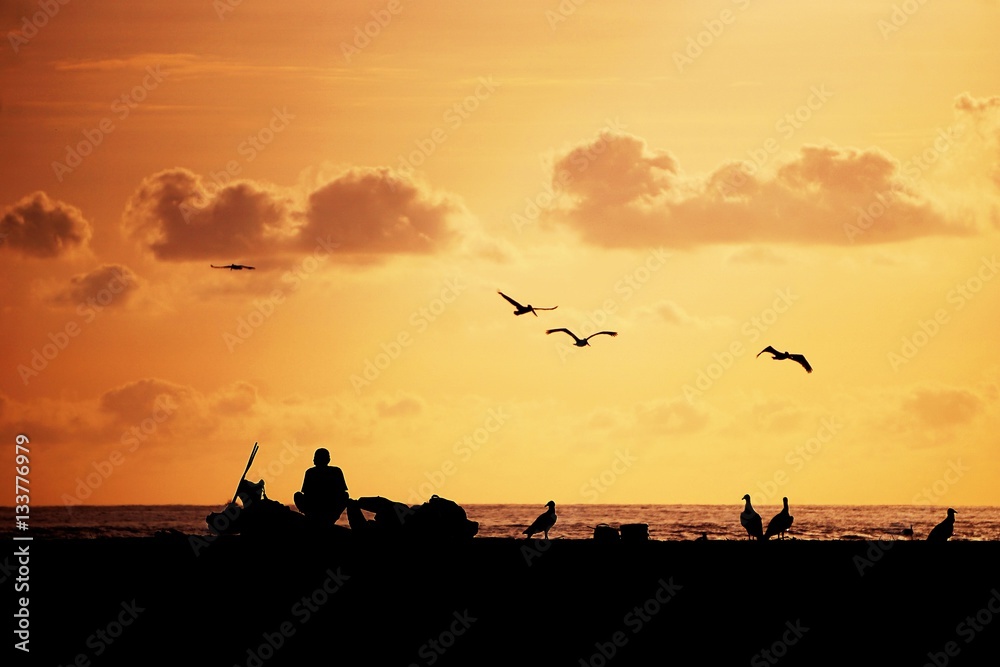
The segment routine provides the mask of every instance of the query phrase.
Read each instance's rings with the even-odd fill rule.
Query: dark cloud
[[[206,182],[192,172],[182,169],[158,172],[144,180],[128,202],[123,221],[127,234],[143,243],[158,259],[171,261],[201,259],[224,262],[234,257],[234,261],[257,256],[291,233],[289,202],[246,181],[220,186]]]
[[[57,290],[51,297],[52,302],[61,305],[70,305],[95,302],[104,307],[119,307],[125,305],[131,297],[140,287],[139,277],[126,266],[117,264],[105,264],[87,273],[74,276],[70,279],[69,285]]]
[[[576,147],[555,163],[552,180],[561,186],[565,195],[562,208],[553,215],[556,222],[574,229],[587,243],[607,247],[646,247],[651,244],[682,247],[710,244],[753,243],[849,244],[891,242],[938,234],[966,234],[972,231],[962,220],[950,215],[922,193],[902,172],[899,163],[877,150],[860,150],[821,146],[804,146],[797,155],[766,175],[747,163],[728,163],[705,177],[685,177],[670,154],[652,150],[634,136],[605,134],[593,142]]]
[[[308,192],[270,188],[245,180],[217,187],[185,169],[163,171],[144,180],[126,207],[123,223],[128,235],[148,248],[158,259],[173,261],[205,259],[222,262],[257,262],[265,258],[316,252],[317,248],[336,254],[369,257],[393,254],[431,253],[451,247],[460,236],[452,218],[465,212],[458,203],[398,175],[391,170],[358,168],[345,171]]]
[[[5,247],[28,256],[40,258],[50,258],[59,256],[86,245],[91,237],[91,227],[80,210],[66,203],[52,200],[41,190],[25,197],[12,206],[8,207],[0,220],[0,247]]]

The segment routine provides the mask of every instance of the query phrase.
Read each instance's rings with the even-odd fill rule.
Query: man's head
[[[331,459],[330,454],[328,450],[324,448],[318,448],[314,454],[313,461],[315,465],[328,465]]]

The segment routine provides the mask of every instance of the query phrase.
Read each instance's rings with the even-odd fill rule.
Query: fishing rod
[[[252,451],[245,469],[243,475],[242,475],[235,494],[230,504],[235,504],[238,497],[240,488],[251,466],[256,454],[258,450],[258,444],[259,443],[255,442]]]

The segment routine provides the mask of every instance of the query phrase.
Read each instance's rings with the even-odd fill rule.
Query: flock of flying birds
[[[813,369],[803,354],[780,351],[769,345],[756,355],[757,357],[766,352],[771,354],[773,360],[792,360],[801,365],[807,372],[811,373]],[[559,306],[545,307],[535,307],[529,304],[523,305],[509,296],[498,290],[499,294],[515,308],[513,314],[517,316],[531,313],[538,317],[537,311],[541,310],[546,311],[555,310]],[[599,331],[582,339],[567,328],[554,328],[546,330],[546,334],[551,334],[557,332],[563,332],[572,337],[576,346],[581,347],[589,346],[589,339],[599,335],[617,336],[619,332],[611,331]]]

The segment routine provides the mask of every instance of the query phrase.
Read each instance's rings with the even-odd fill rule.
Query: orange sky
[[[343,468],[353,496],[381,495],[416,504],[434,493],[465,503],[733,503],[749,491],[757,505],[832,503],[1000,504],[1000,362],[995,341],[1000,309],[1000,48],[995,35],[1000,9],[994,2],[904,3],[767,1],[580,3],[244,2],[218,1],[164,8],[135,3],[6,3],[0,63],[0,254],[3,331],[0,422],[11,449],[19,432],[30,437],[32,504],[225,503],[255,442],[261,446],[249,478],[265,480],[269,497],[288,503],[320,445]],[[807,355],[815,371],[757,354],[766,345]],[[516,317],[497,291],[551,311]],[[584,334],[614,329],[579,350],[555,326]],[[214,270],[209,264],[253,264],[255,271]]]

